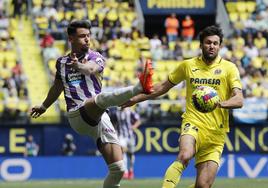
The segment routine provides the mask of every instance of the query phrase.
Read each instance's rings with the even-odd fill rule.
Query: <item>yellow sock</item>
[[[182,163],[178,161],[174,161],[169,167],[166,172],[164,178],[162,188],[175,188],[178,183],[179,183],[182,172],[185,168],[183,164]]]

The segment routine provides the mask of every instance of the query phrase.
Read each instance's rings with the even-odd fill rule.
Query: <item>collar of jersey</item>
[[[198,59],[202,64],[204,66],[210,68],[212,68],[218,65],[218,63],[219,65],[222,59],[222,57],[218,55],[217,57],[211,65],[208,65],[203,61],[202,56],[199,56]]]

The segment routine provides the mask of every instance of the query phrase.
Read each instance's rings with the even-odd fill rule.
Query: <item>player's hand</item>
[[[37,118],[45,112],[46,112],[46,108],[43,107],[45,106],[40,105],[42,106],[36,106],[31,109],[30,116],[33,118]]]
[[[71,53],[70,55],[71,61],[68,63],[66,64],[73,68],[77,70],[78,68],[78,64],[79,62],[77,56],[76,58],[76,53]]]
[[[75,70],[79,70],[81,68],[81,64],[86,64],[87,62],[87,61],[86,57],[84,57],[81,63],[80,65],[80,63],[77,57],[76,58],[76,53],[72,53],[70,54],[71,60],[71,62],[66,64],[68,65],[75,69]]]
[[[119,106],[122,108],[126,108],[134,105],[135,104],[137,103],[132,99],[129,100],[123,104]]]

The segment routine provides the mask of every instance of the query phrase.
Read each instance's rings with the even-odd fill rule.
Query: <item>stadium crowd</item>
[[[39,41],[42,52],[43,62],[47,66],[52,79],[55,73],[55,61],[60,55],[65,54],[69,51],[68,41],[64,33],[65,29],[69,22],[75,19],[90,19],[92,26],[91,48],[100,52],[103,56],[107,58],[107,67],[104,74],[104,89],[108,90],[119,86],[133,84],[136,75],[141,69],[146,58],[152,58],[156,70],[154,78],[157,81],[162,80],[172,68],[176,65],[176,61],[193,57],[200,53],[198,36],[193,35],[195,31],[194,24],[199,24],[194,22],[190,15],[186,15],[185,20],[178,20],[178,34],[175,40],[170,40],[169,34],[161,36],[157,32],[150,38],[142,32],[133,1],[114,0],[108,1],[97,0],[87,1],[52,1],[54,0],[40,1],[35,0],[30,7],[34,31]],[[243,85],[243,90],[245,97],[268,98],[268,78],[267,74],[268,62],[268,52],[267,48],[268,30],[268,1],[260,0],[255,1],[224,1],[235,33],[224,41],[220,54],[224,58],[231,61],[237,65],[240,72]],[[15,106],[11,106],[10,100],[17,101],[26,101],[30,103],[27,93],[27,80],[21,68],[21,64],[13,32],[13,19],[2,8],[0,16],[1,27],[0,30],[0,49],[1,53],[0,58],[1,69],[0,78],[1,85],[0,94],[0,99],[4,105],[1,110],[3,118],[14,113],[12,110],[22,112],[26,112]],[[177,88],[170,91],[167,95],[163,96],[161,102],[157,101],[147,102],[137,105],[137,110],[144,116],[148,116],[153,120],[158,117],[168,116],[170,117],[184,110],[184,99],[185,93],[184,84],[180,84]],[[16,56],[12,65],[11,59],[5,58],[4,54],[13,52]],[[60,109],[65,110],[63,105]],[[164,22],[161,26],[165,27]],[[145,112],[144,106],[147,107]],[[177,114],[175,118],[179,118]],[[30,11],[23,11],[27,13]]]
[[[0,116],[2,122],[9,119],[16,120],[21,122],[25,122],[27,115],[28,110],[30,106],[30,100],[28,96],[27,79],[27,75],[24,73],[20,56],[20,50],[17,43],[16,38],[15,31],[17,27],[17,23],[15,18],[18,15],[14,14],[13,17],[8,14],[6,7],[7,6],[6,1],[1,1],[0,8],[0,71]]]

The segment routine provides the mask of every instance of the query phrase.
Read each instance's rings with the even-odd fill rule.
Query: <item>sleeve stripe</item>
[[[173,83],[170,79],[168,75],[168,81],[175,86],[176,85],[178,84]]]

